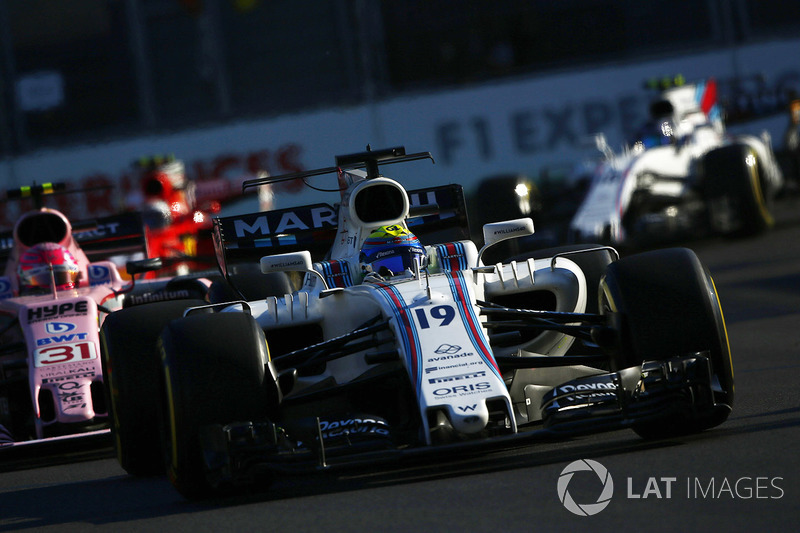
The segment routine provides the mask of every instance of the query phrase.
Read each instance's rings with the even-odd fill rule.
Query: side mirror
[[[534,234],[534,226],[531,218],[527,217],[507,221],[485,224],[483,228],[484,244],[478,254],[478,267],[480,264],[482,255],[486,249],[495,244],[513,238],[517,238]]]
[[[126,270],[128,274],[133,275],[158,270],[162,268],[163,264],[162,260],[159,256],[155,258],[151,258],[139,260],[128,261],[126,264]]]
[[[302,271],[308,271],[313,270],[313,266],[311,256],[309,251],[295,252],[265,256],[260,259],[260,266],[262,273],[277,272]]]
[[[325,279],[322,274],[313,269],[313,263],[309,251],[295,252],[265,256],[260,259],[260,266],[262,273],[279,272],[301,271],[316,276],[322,283],[323,289],[320,293],[320,297],[325,297],[335,293],[341,292],[342,288],[329,288]]]
[[[163,267],[163,260],[159,257],[134,260],[126,262],[126,272],[131,278],[130,283],[115,293],[119,295],[130,292],[134,289],[136,281],[135,275],[158,270]]]

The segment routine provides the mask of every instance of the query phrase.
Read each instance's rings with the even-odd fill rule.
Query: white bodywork
[[[535,421],[528,413],[533,389],[509,388],[514,376],[501,374],[489,338],[477,300],[490,300],[493,296],[541,290],[556,294],[557,311],[581,313],[586,309],[587,291],[585,278],[579,267],[568,258],[530,260],[486,267],[479,259],[479,251],[470,240],[426,247],[429,266],[425,271],[410,272],[387,279],[363,276],[358,263],[359,250],[369,233],[379,225],[404,224],[408,209],[407,201],[399,217],[368,223],[360,220],[349,202],[362,188],[387,184],[402,190],[401,184],[383,177],[367,179],[358,171],[345,172],[347,189],[342,195],[335,243],[326,263],[314,263],[312,271],[307,271],[302,289],[292,294],[249,303],[252,314],[269,337],[270,330],[306,324],[319,324],[326,341],[353,331],[377,316],[390,320],[391,334],[383,332],[380,341],[390,343],[400,355],[416,394],[426,437],[430,444],[429,412],[442,412],[456,431],[463,434],[477,433],[485,429],[490,417],[489,402],[504,404],[506,429],[515,433],[518,423]],[[291,395],[327,381],[342,384],[361,376],[373,366],[366,361],[365,350],[327,363],[323,373],[298,378]],[[574,339],[559,332],[547,331],[520,345],[503,348],[502,355],[541,355],[558,357],[566,353]],[[487,244],[532,233],[533,226],[530,218],[487,225]],[[261,260],[262,271],[303,270],[303,264],[310,265],[308,252],[268,255]],[[592,369],[571,367],[542,373],[534,403],[555,385],[571,378],[598,372]],[[347,273],[353,284],[332,290],[325,281],[326,268],[333,260],[349,269]],[[526,384],[536,385],[536,372],[527,371]],[[233,312],[242,310],[238,305],[226,309]]]
[[[643,189],[654,195],[665,199],[674,198],[676,206],[692,195],[692,188],[696,186],[696,164],[710,151],[728,144],[746,144],[756,152],[761,171],[769,189],[778,191],[783,183],[783,177],[772,150],[769,134],[765,132],[761,137],[750,135],[727,135],[715,106],[706,112],[700,107],[707,84],[700,84],[670,88],[661,96],[672,105],[672,115],[659,118],[663,136],[670,139],[670,144],[647,147],[641,140],[623,148],[620,153],[613,153],[601,135],[597,139],[598,147],[606,156],[595,169],[589,190],[570,224],[570,234],[575,241],[598,241],[621,245],[629,239],[622,222],[635,192]],[[652,179],[656,176],[666,179]]]

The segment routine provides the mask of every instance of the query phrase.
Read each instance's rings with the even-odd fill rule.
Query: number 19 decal
[[[71,343],[48,346],[38,349],[34,354],[35,367],[45,367],[58,364],[95,359],[97,357],[94,344],[89,342],[84,342],[80,343]]]
[[[455,316],[455,311],[453,307],[449,305],[439,305],[429,308],[417,308],[415,311],[421,329],[427,329],[431,327],[426,312],[428,312],[432,318],[441,321],[434,326],[440,327],[449,325]]]

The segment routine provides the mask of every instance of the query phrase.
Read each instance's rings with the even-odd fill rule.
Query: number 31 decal
[[[35,351],[34,358],[36,367],[44,367],[52,365],[93,359],[97,358],[94,344],[89,342],[62,344],[51,346],[46,346]]]

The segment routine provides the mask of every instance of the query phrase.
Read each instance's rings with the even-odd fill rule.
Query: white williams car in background
[[[594,167],[589,190],[570,224],[569,240],[575,242],[600,242],[617,245],[647,245],[704,234],[739,236],[759,233],[774,224],[769,205],[783,185],[783,177],[773,152],[768,134],[759,137],[751,135],[729,135],[725,131],[716,100],[716,83],[711,81],[667,88],[650,107],[651,121],[643,127],[633,142],[619,153],[613,153],[601,135],[595,139],[605,157]]]

